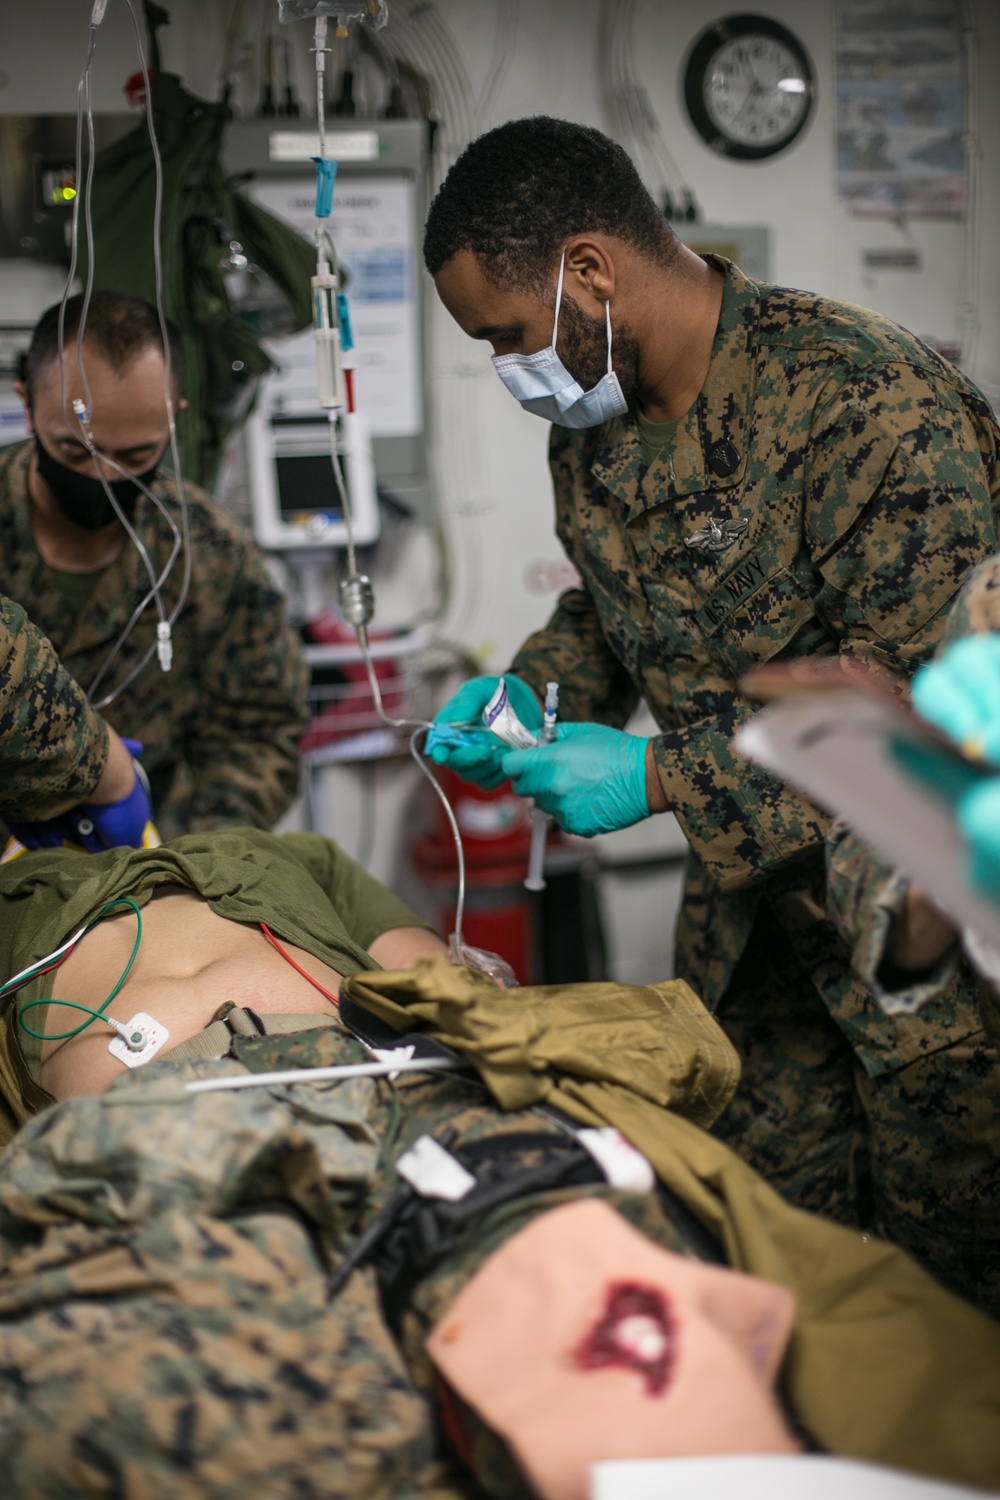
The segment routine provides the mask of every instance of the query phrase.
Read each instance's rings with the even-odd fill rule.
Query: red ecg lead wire
[[[315,988],[339,1010],[339,1000],[337,996],[329,991],[314,978],[291,957],[272,933],[265,923],[260,921],[259,925],[266,938],[285,961],[302,977]]]

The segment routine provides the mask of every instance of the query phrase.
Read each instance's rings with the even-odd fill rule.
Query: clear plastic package
[[[535,734],[523,724],[511,704],[505,678],[501,677],[494,693],[483,711],[483,721],[492,733],[504,743],[514,749],[536,748],[539,742]]]

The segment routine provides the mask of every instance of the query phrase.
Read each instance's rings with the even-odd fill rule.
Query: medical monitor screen
[[[332,470],[330,455],[322,454],[277,456],[275,460],[281,521],[293,525],[307,525],[317,513],[328,516],[334,520],[343,520],[343,511]]]

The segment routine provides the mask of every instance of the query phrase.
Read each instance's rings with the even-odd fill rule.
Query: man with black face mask
[[[305,670],[297,643],[284,619],[284,607],[252,542],[201,491],[187,484],[190,545],[178,555],[160,590],[168,616],[179,598],[187,561],[191,574],[186,601],[173,627],[171,668],[162,671],[156,651],[158,612],[150,602],[129,630],[132,615],[169,560],[182,519],[176,483],[160,466],[169,440],[164,354],[157,312],[139,298],[97,291],[87,313],[80,371],[77,348],[82,298],[71,298],[65,308],[60,370],[59,307],[48,309],[35,328],[19,390],[32,438],[0,454],[0,542],[5,590],[49,637],[66,667],[119,732],[141,742],[158,824],[166,835],[224,826],[270,826],[287,807],[297,788],[296,739],[304,724]],[[180,402],[181,357],[172,341],[173,400]],[[73,401],[86,403],[90,418],[81,423]]]

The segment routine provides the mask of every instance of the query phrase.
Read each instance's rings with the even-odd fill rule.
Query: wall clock
[[[738,13],[713,23],[695,41],[685,66],[684,85],[685,102],[690,118],[701,137],[719,153],[742,161],[766,158],[786,148],[800,134],[810,114],[815,92],[813,72],[805,49],[790,30],[765,16]]]

